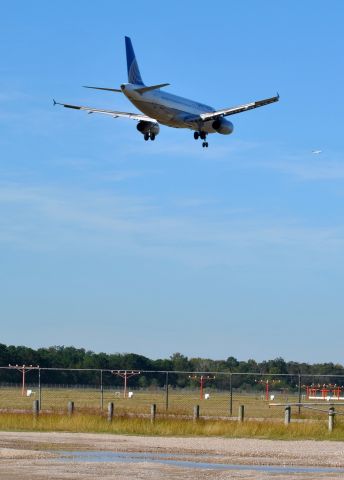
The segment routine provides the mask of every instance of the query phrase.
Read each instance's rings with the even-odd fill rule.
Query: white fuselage
[[[124,84],[120,86],[122,91],[130,101],[133,104],[142,112],[146,115],[154,119],[159,123],[170,127],[179,128],[187,128],[193,130],[200,130],[210,133],[218,132],[212,126],[213,120],[202,122],[196,122],[191,120],[203,113],[216,111],[213,107],[191,100],[165,92],[159,89],[146,92],[142,94],[134,90],[140,87],[139,85],[129,84]],[[233,124],[227,120],[223,119],[228,128],[228,134],[233,131]]]

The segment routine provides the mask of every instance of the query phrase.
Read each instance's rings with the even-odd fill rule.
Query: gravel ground
[[[2,432],[0,436],[0,480],[75,480],[88,480],[93,479],[116,480],[147,479],[151,480],[172,479],[247,479],[251,480],[270,479],[280,480],[307,479],[344,479],[344,472],[318,473],[288,473],[248,470],[219,470],[214,467],[204,468],[190,468],[183,465],[166,465],[146,460],[135,463],[110,462],[96,463],[81,461],[61,462],[59,450],[77,451],[124,452],[136,453],[143,452],[153,454],[157,458],[179,460],[178,455],[183,454],[183,459],[198,462],[252,466],[263,465],[318,467],[344,467],[344,442],[310,441],[279,441],[244,439],[149,437],[97,434]]]

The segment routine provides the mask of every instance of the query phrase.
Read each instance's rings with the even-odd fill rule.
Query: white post
[[[291,420],[291,408],[289,405],[285,407],[285,411],[284,422],[285,425],[289,425]]]

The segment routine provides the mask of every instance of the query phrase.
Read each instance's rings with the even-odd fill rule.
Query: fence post
[[[151,423],[154,423],[156,415],[156,404],[151,404],[151,412],[150,417],[151,419]]]
[[[335,419],[335,409],[334,407],[330,407],[329,409],[328,416],[328,428],[329,432],[332,432],[334,427]]]
[[[73,415],[74,411],[74,402],[72,401],[68,401],[67,410],[69,416]]]
[[[39,410],[41,410],[42,406],[42,396],[41,379],[41,370],[39,367],[38,372],[38,380],[39,396]]]
[[[39,400],[34,400],[33,403],[33,414],[36,418],[39,414]]]
[[[244,405],[239,405],[238,420],[239,422],[243,422],[244,420]]]
[[[103,410],[103,370],[100,370],[100,409]]]
[[[302,399],[301,392],[301,374],[299,371],[298,380],[298,403],[301,404]],[[302,413],[301,412],[301,406],[300,404],[298,407],[298,414]]]
[[[169,375],[167,371],[166,373],[166,377],[165,394],[165,408],[167,412],[169,405]]]
[[[232,382],[232,373],[230,373],[230,391],[229,408],[229,415],[232,416],[233,412],[233,399]]]
[[[114,404],[113,402],[109,402],[108,404],[107,419],[110,422],[112,422],[114,411]]]
[[[289,405],[285,407],[284,422],[285,425],[289,425],[291,420],[291,408]]]
[[[200,413],[200,409],[199,405],[195,405],[193,408],[193,420],[195,421],[199,420]]]

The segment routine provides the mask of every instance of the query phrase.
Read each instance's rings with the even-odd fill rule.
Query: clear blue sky
[[[259,360],[281,356],[287,360],[343,362],[344,310],[344,240],[343,29],[344,7],[343,1],[237,1],[160,3],[59,1],[15,1],[2,4],[0,24],[0,294],[1,342],[32,346],[73,345],[99,351],[140,353],[152,358],[167,357],[177,350],[189,356],[253,358]],[[82,84],[116,87],[127,80],[123,35],[131,35],[144,81],[148,84],[170,82],[169,91],[222,108],[281,93],[280,103],[231,117],[235,127],[233,136],[210,135],[208,150],[193,140],[192,132],[163,128],[155,142],[144,142],[133,121],[107,118],[52,106],[52,99],[129,111],[135,110],[122,95],[82,89]],[[313,149],[322,149],[320,156],[311,153]]]

